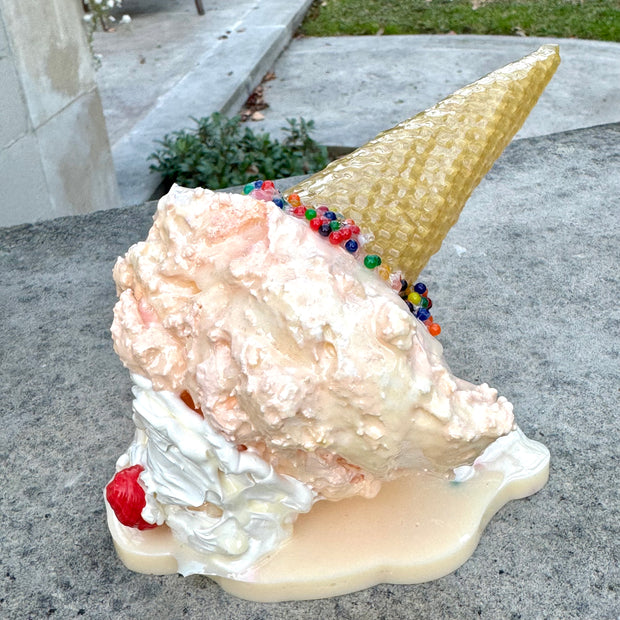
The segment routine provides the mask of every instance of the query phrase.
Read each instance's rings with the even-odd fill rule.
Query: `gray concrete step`
[[[1,494],[3,585],[0,617],[9,618],[160,618],[246,619],[251,618],[439,618],[612,618],[618,608],[618,518],[620,499],[617,491],[618,419],[619,284],[618,279],[620,124],[514,141],[476,191],[423,277],[432,291],[447,360],[456,375],[475,382],[487,381],[514,403],[516,419],[527,435],[546,444],[552,453],[550,483],[532,499],[510,503],[490,523],[474,556],[454,573],[430,584],[381,586],[335,599],[267,604],[234,599],[207,578],[131,574],[117,559],[106,525],[102,491],[133,434],[129,374],[112,349],[109,330],[116,295],[111,273],[116,257],[147,234],[155,205],[107,211],[0,230],[0,312],[5,319],[0,334],[2,374]]]

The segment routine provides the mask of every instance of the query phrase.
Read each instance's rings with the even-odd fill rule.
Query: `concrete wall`
[[[82,24],[82,10],[79,0],[0,0],[0,227],[119,206],[120,201],[101,104]]]

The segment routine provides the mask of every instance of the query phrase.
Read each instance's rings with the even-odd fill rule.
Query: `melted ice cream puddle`
[[[238,545],[239,536],[229,538],[229,548],[211,552],[206,544],[201,553],[191,537],[200,525],[195,516],[213,530],[213,545],[221,545],[229,515],[222,511],[219,531],[216,517],[197,512],[172,521],[175,534],[167,524],[152,530],[141,531],[121,525],[108,505],[108,523],[118,554],[128,569],[150,574],[196,573],[208,574],[228,592],[249,600],[268,601],[321,598],[355,591],[380,583],[418,583],[438,578],[453,571],[471,556],[487,522],[506,502],[531,495],[543,487],[548,478],[549,452],[542,444],[528,439],[518,428],[490,445],[472,466],[457,467],[453,481],[422,471],[384,484],[378,496],[371,500],[356,496],[336,502],[318,501],[308,514],[299,514],[291,538],[291,522],[299,512],[307,511],[313,500],[310,490],[299,482],[276,475],[265,462],[235,463],[235,453],[219,450],[227,464],[219,463],[247,475],[253,468],[267,474],[246,496],[268,498],[259,514],[252,512],[253,502],[238,502],[234,519],[251,526],[240,534],[241,540],[253,539],[252,544]],[[119,461],[119,467],[140,463],[157,471],[160,466],[166,475],[161,481],[157,472],[146,477],[147,503],[143,516],[174,513],[175,504],[165,505],[165,501],[191,502],[210,484],[208,476],[196,475],[196,461],[206,462],[200,450],[193,456],[187,448],[180,450],[173,438],[188,446],[188,427],[205,422],[173,394],[152,392],[148,381],[134,376],[137,383],[135,408],[138,429],[134,443]],[[159,434],[150,451],[145,448],[145,434],[152,438]],[[258,518],[263,517],[269,526],[254,530]],[[176,413],[165,417],[166,407]],[[221,448],[221,438],[213,437]],[[164,425],[166,438],[159,432]]]

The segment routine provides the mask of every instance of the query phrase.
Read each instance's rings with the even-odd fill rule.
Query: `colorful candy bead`
[[[391,274],[390,268],[385,264],[381,264],[378,268],[377,266],[377,271],[379,275],[383,280],[387,282],[390,278]]]
[[[249,183],[245,185],[243,189],[243,193],[246,195],[253,191],[255,188],[254,183]]]
[[[343,240],[341,232],[338,230],[333,230],[329,236],[329,240],[332,244],[336,245],[340,244]]]
[[[407,299],[409,301],[415,305],[420,305],[421,300],[422,298],[419,293],[418,293],[414,291],[408,294]]]
[[[430,312],[425,308],[420,307],[417,311],[416,314],[417,318],[421,321],[424,321],[430,317]]]
[[[377,255],[367,255],[364,259],[364,265],[369,269],[373,269],[377,267],[382,263],[381,258]]]
[[[317,215],[317,214],[316,210],[311,208],[307,208],[305,214],[305,216],[307,220],[311,220],[315,218]]]
[[[324,213],[324,217],[325,217],[330,220],[333,221],[337,220],[337,216],[335,212],[329,210]]]
[[[358,242],[352,239],[349,239],[345,244],[345,248],[348,252],[353,253],[354,253],[358,250],[359,246]]]
[[[289,204],[294,207],[302,205],[301,204],[301,200],[298,194],[293,193],[289,195],[287,201],[288,199]]]
[[[249,194],[254,198],[258,200],[268,201],[272,200],[273,196],[272,192],[268,190],[264,190],[261,188],[256,188]]]
[[[414,285],[414,291],[421,295],[423,295],[427,290],[427,288],[424,283],[420,282],[419,282]]]
[[[324,222],[322,218],[320,217],[316,217],[311,220],[310,221],[310,226],[316,233]]]
[[[351,238],[352,234],[350,227],[346,226],[344,228],[340,228],[340,233],[341,231],[344,240],[347,240]]]
[[[329,223],[322,223],[318,229],[319,234],[325,237],[328,237],[331,233],[332,231]]]

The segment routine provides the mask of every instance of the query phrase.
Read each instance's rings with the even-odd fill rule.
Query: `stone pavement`
[[[508,504],[491,520],[473,557],[455,572],[437,581],[416,585],[382,585],[334,599],[264,605],[233,599],[206,577],[153,576],[130,573],[116,557],[105,521],[102,490],[133,434],[129,375],[113,352],[109,332],[115,295],[111,272],[116,257],[147,234],[155,204],[151,203],[0,230],[0,375],[0,417],[0,512],[2,575],[0,618],[76,617],[99,618],[270,618],[287,620],[353,618],[617,618],[620,607],[620,502],[617,491],[620,328],[618,271],[620,228],[620,123],[613,124],[524,138],[513,142],[473,194],[462,215],[422,275],[434,292],[435,315],[444,328],[440,337],[453,372],[467,380],[489,382],[514,403],[516,416],[527,435],[546,444],[552,453],[549,484],[534,497]],[[188,61],[181,49],[165,42],[160,63],[166,70],[149,84],[140,70],[158,62],[136,45],[136,61],[124,75],[157,97],[155,108],[139,100],[139,88],[118,107],[116,144],[126,145],[126,168],[117,164],[127,186],[142,184],[143,167],[131,168],[152,146],[128,138],[150,119],[174,117],[176,95],[194,103],[212,95],[213,81],[197,92],[206,68],[198,62],[187,86],[180,75]],[[615,106],[615,45],[609,47],[611,61],[599,53],[581,72],[571,92],[578,102],[588,83],[599,85],[590,94]],[[378,107],[362,116],[384,115],[389,107],[403,105],[386,86],[374,90]],[[186,22],[196,12],[192,1],[165,0],[187,13],[175,28],[195,42]],[[277,65],[278,80],[270,84],[272,111],[276,110],[276,91],[284,93],[284,64]],[[432,72],[435,85],[454,69],[460,51]],[[150,32],[152,41],[165,41],[163,21]],[[463,83],[471,80],[466,55],[462,61]],[[420,75],[407,92],[431,83]],[[586,125],[609,121],[588,113]],[[387,70],[363,78],[377,82]],[[234,3],[212,0],[222,10]],[[533,41],[516,39],[510,44],[527,45]],[[335,54],[323,70],[333,70]],[[604,48],[585,42],[592,51]]]
[[[199,18],[192,0],[124,0],[122,11],[132,15],[132,24],[113,33],[99,33],[94,45],[103,56],[103,65],[97,76],[113,151],[123,204],[135,204],[147,200],[160,182],[157,176],[149,173],[146,157],[156,149],[155,141],[167,133],[194,125],[189,117],[209,116],[214,110],[234,114],[268,70],[275,69],[276,79],[264,85],[269,108],[263,112],[266,119],[251,126],[278,136],[286,118],[302,116],[316,122],[315,138],[325,145],[351,147],[359,146],[381,131],[421,111],[462,86],[548,42],[559,42],[563,63],[518,137],[526,137],[620,121],[620,44],[591,41],[449,35],[342,37],[290,39],[311,1],[305,0],[212,0],[205,3],[206,15]]]
[[[106,525],[102,491],[133,434],[129,375],[114,353],[109,332],[116,295],[111,273],[116,257],[147,234],[155,204],[111,210],[0,230],[0,352],[0,420],[0,511],[2,578],[0,618],[170,618],[237,619],[480,618],[487,620],[502,618],[617,618],[620,607],[620,500],[617,489],[620,327],[618,270],[620,229],[620,123],[514,141],[473,194],[462,215],[422,275],[432,290],[446,358],[456,375],[475,382],[487,381],[513,402],[517,420],[527,435],[548,445],[551,453],[550,481],[535,497],[509,503],[491,520],[473,557],[455,572],[437,581],[416,585],[382,585],[334,599],[264,605],[235,599],[206,577],[152,576],[128,572],[117,559]]]

